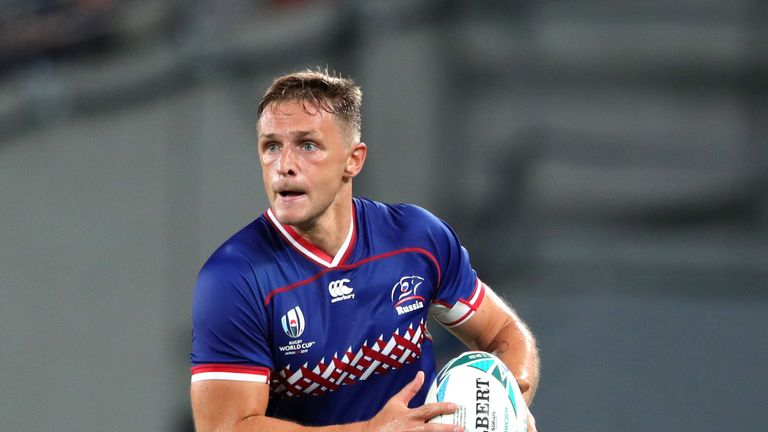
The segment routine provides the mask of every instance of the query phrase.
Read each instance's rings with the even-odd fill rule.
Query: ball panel
[[[446,401],[455,403],[460,406],[455,414],[438,416],[430,420],[430,423],[453,424],[463,426],[466,432],[527,432],[527,410],[523,409],[525,403],[513,376],[502,362],[492,354],[472,351],[463,353],[450,361],[440,371],[431,385],[425,403]]]

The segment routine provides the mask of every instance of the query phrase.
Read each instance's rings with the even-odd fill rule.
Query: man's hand
[[[535,421],[535,419],[530,410],[526,405],[527,416],[528,432],[537,432]],[[529,391],[531,387],[530,381],[524,378],[516,378],[517,383],[520,390],[525,396],[525,393]]]
[[[442,402],[426,404],[418,408],[410,409],[407,405],[424,384],[424,373],[420,370],[414,379],[389,400],[381,410],[371,419],[363,424],[363,432],[414,432],[418,431],[429,432],[461,432],[462,428],[458,426],[441,424],[425,423],[430,419],[438,415],[455,413],[458,407],[452,403]]]
[[[527,418],[528,416],[527,422],[528,428],[528,432],[537,432],[537,430],[534,416],[531,414],[530,409],[527,408]]]

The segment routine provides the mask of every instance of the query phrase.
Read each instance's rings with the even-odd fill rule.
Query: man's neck
[[[352,220],[352,207],[351,196],[349,200],[343,200],[345,203],[332,204],[323,216],[307,227],[292,226],[295,232],[331,257],[335,257],[343,245],[348,235],[351,228]]]

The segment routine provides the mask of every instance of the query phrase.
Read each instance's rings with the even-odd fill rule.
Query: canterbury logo
[[[346,286],[351,281],[345,278],[345,279],[336,280],[329,283],[328,288],[329,292],[332,297],[331,303],[347,300],[354,299],[355,295],[352,287]]]

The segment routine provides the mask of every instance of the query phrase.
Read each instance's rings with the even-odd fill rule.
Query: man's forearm
[[[540,361],[535,339],[523,321],[515,315],[497,334],[489,346],[488,351],[494,353],[505,363],[521,385],[521,390],[526,401],[530,405],[538,388]]]
[[[517,315],[499,296],[486,286],[485,297],[473,317],[462,325],[449,330],[472,349],[494,353],[506,364],[519,383],[526,401],[529,405],[535,394],[539,379],[539,357],[535,339],[525,324]]]
[[[256,415],[244,419],[238,422],[234,430],[237,432],[247,432],[266,431],[264,430],[279,432],[361,432],[365,431],[365,422],[359,422],[341,425],[334,425],[317,427],[305,426],[292,422],[262,415]],[[198,432],[203,432],[199,429]]]

